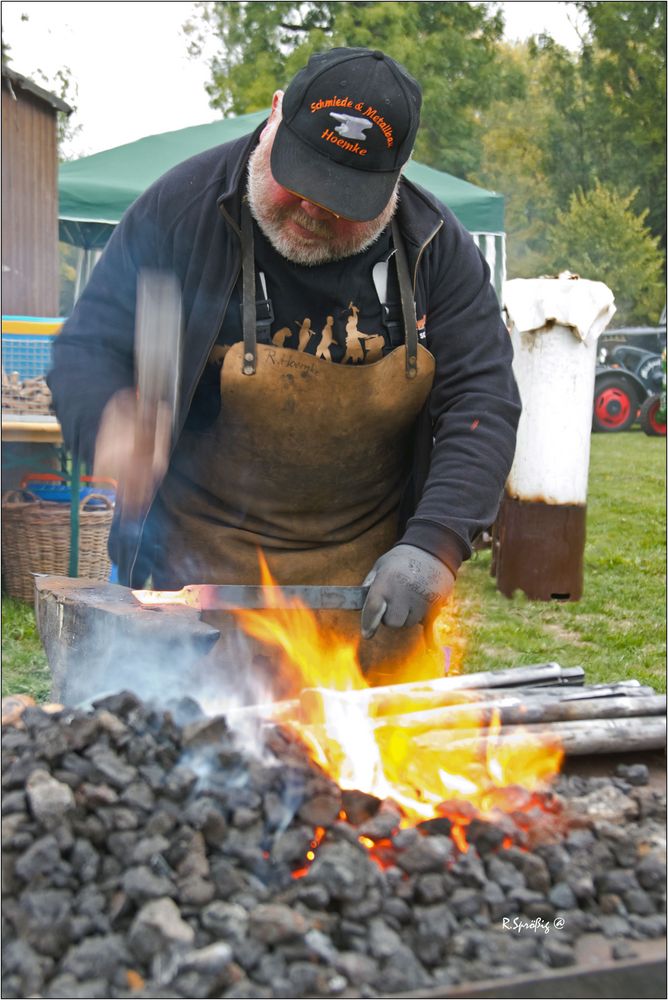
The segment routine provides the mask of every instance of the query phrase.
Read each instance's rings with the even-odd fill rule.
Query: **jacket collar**
[[[397,217],[402,234],[407,244],[411,245],[419,252],[433,237],[444,223],[443,212],[429,194],[404,177],[401,182],[399,205],[397,211]]]
[[[217,199],[217,207],[225,216],[240,235],[240,218],[241,202],[246,190],[246,171],[249,158],[258,141],[261,134],[269,119],[265,119],[254,132],[235,141],[236,149],[231,150],[232,169],[228,177],[227,187]]]

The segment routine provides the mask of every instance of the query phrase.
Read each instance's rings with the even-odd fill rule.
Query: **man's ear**
[[[280,114],[283,96],[284,96],[284,91],[278,90],[274,92],[272,99],[272,105],[271,118],[278,112]]]
[[[277,90],[273,95],[270,115],[264,128],[260,136],[261,140],[269,131],[271,126],[273,126],[277,124],[281,117],[281,109],[284,92],[281,90]]]

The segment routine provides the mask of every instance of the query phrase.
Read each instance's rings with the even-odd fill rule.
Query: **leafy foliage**
[[[621,302],[620,315],[655,323],[658,313],[660,255],[645,231],[647,227],[666,251],[666,107],[665,2],[579,2],[571,4],[587,16],[581,51],[569,52],[545,35],[516,46],[502,42],[502,14],[494,3],[284,2],[200,3],[198,17],[189,24],[192,52],[203,52],[204,39],[217,42],[209,88],[213,106],[226,113],[241,113],[269,106],[274,89],[284,88],[313,52],[339,45],[379,47],[405,65],[421,83],[424,96],[422,121],[415,152],[417,160],[505,194],[509,277],[532,277],[553,271],[556,255],[585,275],[609,273]],[[556,254],[554,239],[565,233],[563,219],[570,216],[573,195],[584,198],[593,194],[586,221],[596,239],[586,255],[584,232]],[[610,204],[596,224],[592,217],[598,183],[617,201],[614,224]],[[623,223],[630,227],[627,242],[620,237]],[[648,267],[644,282],[639,271]]]
[[[313,53],[339,45],[380,48],[403,64],[421,82],[424,102],[423,119],[415,154],[420,161],[464,176],[478,165],[481,148],[480,112],[502,88],[512,92],[517,83],[511,72],[506,76],[498,62],[496,46],[502,32],[502,17],[488,5],[457,2],[342,2],[282,3],[200,3],[200,23],[190,22],[191,53],[203,52],[204,38],[213,33],[221,43],[211,62],[212,80],[208,88],[214,108],[238,114],[269,107],[274,90],[284,88]]]
[[[71,69],[67,66],[63,66],[51,78],[41,71],[37,71],[37,75],[41,77],[48,89],[72,107],[72,113],[68,115],[63,112],[57,112],[57,141],[59,158],[61,162],[71,158],[66,151],[68,144],[81,132],[82,124],[75,124],[78,95],[78,85],[72,75]]]
[[[580,53],[569,52],[544,36],[523,45],[504,46],[500,59],[513,62],[524,81],[524,89],[513,99],[496,100],[483,115],[483,150],[480,169],[469,179],[505,193],[509,277],[533,277],[566,266],[588,277],[607,277],[619,300],[618,318],[655,323],[665,296],[661,250],[665,251],[666,194],[665,189],[665,7],[664,3],[577,3],[587,16],[589,28]],[[565,216],[582,226],[579,236],[563,227]],[[577,223],[572,215],[573,196],[586,201],[577,211]],[[601,191],[594,193],[601,184],[607,193],[608,202]],[[597,219],[595,205],[603,214]]]
[[[597,179],[627,193],[635,190],[634,207],[639,213],[647,209],[650,226],[665,247],[666,186],[665,181],[666,108],[665,95],[665,3],[578,3],[590,19],[591,33],[578,56],[545,39],[534,50],[543,69],[545,83],[549,85],[551,103],[542,136],[543,164],[558,203],[563,206],[575,189],[590,189]]]
[[[505,196],[505,225],[507,236],[509,277],[533,277],[547,272],[550,268],[545,226],[554,218],[558,203],[552,180],[544,164],[545,135],[549,130],[551,96],[545,86],[546,62],[542,54],[531,52],[528,45],[502,45],[499,56],[502,61],[513,66],[515,74],[522,82],[515,100],[496,100],[482,116],[482,156],[479,170],[469,178],[475,183],[503,192]]]
[[[547,230],[547,239],[552,251],[551,269],[554,273],[567,269],[589,279],[603,281],[613,290],[617,307],[616,324],[639,322],[650,316],[658,318],[663,303],[664,291],[662,283],[663,261],[658,238],[653,236],[645,224],[647,210],[638,216],[631,208],[636,192],[623,196],[610,187],[598,183],[586,193],[581,190],[571,195],[568,211],[557,211],[556,223]]]
[[[595,173],[603,181],[608,180],[625,190],[637,189],[633,207],[641,211],[647,209],[650,228],[666,243],[666,4],[662,2],[621,1],[613,4],[604,2],[584,2],[577,4],[587,15],[591,28],[591,38],[584,47],[582,55],[583,73],[590,89],[598,123],[607,135],[606,157],[598,160]]]

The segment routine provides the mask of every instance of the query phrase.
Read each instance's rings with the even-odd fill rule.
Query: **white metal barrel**
[[[568,274],[553,278],[510,280],[505,287],[504,303],[514,350],[514,369],[523,403],[515,457],[495,527],[493,571],[500,591],[510,598],[517,588],[535,600],[579,600],[582,594],[586,521],[586,503],[597,340],[615,312],[612,291],[603,283],[580,279]]]
[[[523,403],[514,462],[507,483],[506,494],[517,499],[555,504],[581,504],[586,503],[597,340],[615,312],[613,292],[603,283],[569,276],[554,278],[516,279],[506,282],[504,301],[514,352],[513,365]]]

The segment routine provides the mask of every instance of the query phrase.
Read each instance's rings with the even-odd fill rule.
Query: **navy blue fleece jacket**
[[[474,242],[449,209],[420,188],[403,179],[397,218],[405,243],[414,284],[417,317],[426,316],[426,346],[436,358],[436,372],[427,412],[416,428],[412,475],[406,485],[399,541],[418,546],[441,558],[454,572],[471,553],[473,539],[495,519],[503,487],[513,459],[520,402],[511,366],[512,348],[489,277],[489,270]],[[220,330],[240,269],[239,213],[248,156],[260,133],[202,153],[173,168],[137,199],[116,228],[80,300],[55,342],[53,367],[47,379],[67,446],[85,461],[92,462],[96,433],[105,404],[117,390],[133,385],[134,318],[137,272],[144,266],[174,271],[182,285],[185,328],[177,434],[182,428],[210,352]],[[154,506],[135,541],[140,549],[132,584],[140,586],[151,572],[151,548],[159,540],[161,529]],[[119,542],[119,521],[114,522],[109,549],[114,560]]]

